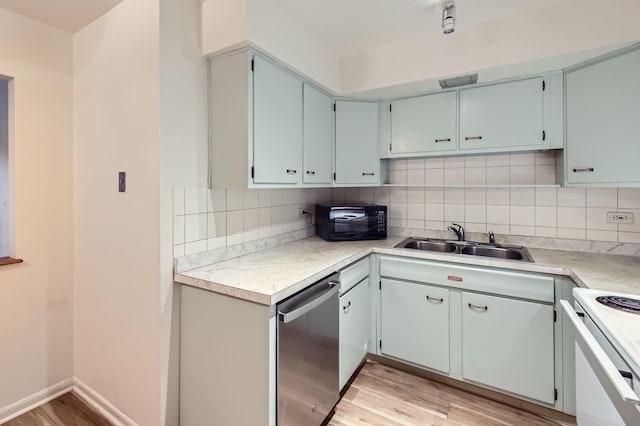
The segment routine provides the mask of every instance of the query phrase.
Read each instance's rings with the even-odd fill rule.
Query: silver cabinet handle
[[[444,299],[445,298],[435,298],[428,295],[427,294],[426,298],[428,301],[438,303],[443,303]]]
[[[576,342],[582,350],[585,357],[595,372],[602,372],[620,395],[623,401],[636,405],[640,404],[640,399],[637,395],[620,374],[617,368],[611,361],[597,341],[585,325],[580,320],[571,305],[565,300],[560,300],[560,304],[575,328],[576,332]]]
[[[574,168],[572,169],[574,173],[587,172],[594,172],[594,168]]]
[[[470,303],[469,302],[468,307],[473,310],[485,312],[488,311],[488,306],[483,306],[475,305]]]
[[[361,174],[364,176],[374,176],[374,173],[364,172]]]
[[[306,171],[306,174],[311,175],[315,175],[315,171],[308,171],[310,170]]]
[[[287,323],[291,322],[300,317],[304,315],[316,307],[320,305],[338,293],[339,287],[336,285],[330,285],[336,282],[329,281],[327,289],[321,294],[304,305],[297,308],[291,311],[287,312],[278,311],[278,317],[281,322]]]
[[[472,136],[468,137],[465,137],[465,140],[481,140],[482,138],[482,136]]]
[[[292,174],[292,175],[297,173],[297,170],[293,169],[288,169],[286,170],[287,174]]]
[[[451,142],[451,139],[449,138],[445,138],[447,139],[435,139],[435,143],[446,142]]]
[[[342,307],[344,313],[347,314],[349,311],[351,304],[350,300],[346,305]]]

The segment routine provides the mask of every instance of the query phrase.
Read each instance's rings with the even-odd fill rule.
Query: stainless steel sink
[[[422,250],[436,252],[478,256],[529,262],[533,262],[526,248],[518,246],[494,245],[489,245],[471,241],[457,241],[434,239],[422,239],[409,237],[394,247],[398,248],[402,248]]]

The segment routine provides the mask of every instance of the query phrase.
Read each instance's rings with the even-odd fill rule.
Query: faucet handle
[[[489,231],[488,233],[489,241],[489,245],[491,246],[495,246],[495,235],[493,231]]]

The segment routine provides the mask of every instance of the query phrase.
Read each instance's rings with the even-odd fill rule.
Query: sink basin
[[[456,245],[452,243],[431,241],[425,240],[410,240],[400,247],[406,248],[431,251],[452,253],[456,251],[457,247]]]
[[[506,248],[487,246],[465,246],[460,249],[461,254],[490,257],[513,260],[520,260],[530,262],[532,261],[525,249]]]
[[[424,238],[426,239],[411,238],[411,236],[394,247],[436,252],[468,255],[529,262],[533,262],[526,248],[518,246],[493,246],[470,241],[455,241]]]

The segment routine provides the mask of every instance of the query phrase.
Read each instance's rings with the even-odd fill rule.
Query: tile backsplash
[[[298,207],[312,213],[316,202],[331,201],[331,188],[311,189],[209,189],[203,187],[176,187],[174,189],[173,216],[174,257],[178,257],[253,241],[300,230],[308,226],[306,219],[298,216]]]

